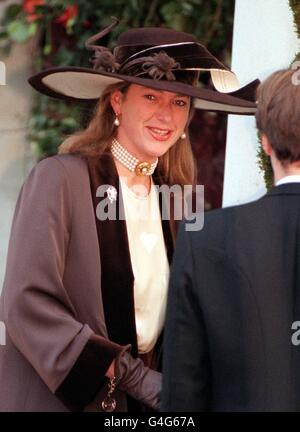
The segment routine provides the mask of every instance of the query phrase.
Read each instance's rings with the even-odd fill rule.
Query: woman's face
[[[116,139],[131,153],[140,160],[152,161],[161,156],[179,139],[185,128],[188,118],[190,106],[190,99],[189,97],[165,91],[154,90],[140,85],[132,84],[124,95],[119,91],[113,92],[111,96],[111,103],[114,111],[118,116],[120,121],[120,125],[117,129]]]

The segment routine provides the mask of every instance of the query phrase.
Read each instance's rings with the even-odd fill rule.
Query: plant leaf
[[[9,36],[13,41],[21,43],[26,41],[30,36],[29,30],[29,26],[22,21],[20,20],[16,20],[7,25],[7,32]]]

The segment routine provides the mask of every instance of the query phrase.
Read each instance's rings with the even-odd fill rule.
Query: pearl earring
[[[181,135],[181,139],[185,139],[186,138],[186,134],[184,131]]]
[[[117,127],[120,126],[120,122],[117,115],[116,116],[114,121],[114,125]]]

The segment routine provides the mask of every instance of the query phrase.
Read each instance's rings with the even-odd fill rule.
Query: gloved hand
[[[128,395],[154,409],[158,410],[160,401],[162,382],[162,374],[151,369],[145,366],[142,360],[133,358],[128,352],[124,352],[115,359],[115,373],[117,385],[121,390],[125,391]]]

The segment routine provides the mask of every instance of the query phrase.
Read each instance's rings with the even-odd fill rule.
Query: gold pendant
[[[113,412],[116,408],[116,401],[115,399],[108,396],[102,402],[102,407],[103,411],[108,412]]]
[[[146,175],[150,172],[151,168],[151,164],[148,162],[141,162],[137,164],[135,168],[135,173],[140,176]]]
[[[111,412],[115,410],[116,408],[117,403],[115,399],[111,397],[111,396],[114,391],[116,387],[117,382],[116,377],[114,377],[109,380],[108,385],[109,389],[107,394],[103,400],[101,404],[103,411],[107,412]]]

